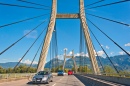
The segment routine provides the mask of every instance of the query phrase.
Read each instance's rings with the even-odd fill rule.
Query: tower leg
[[[97,62],[95,55],[93,46],[92,45],[92,41],[91,41],[89,32],[86,20],[84,8],[84,0],[80,0],[80,18],[82,26],[84,32],[86,44],[88,51],[89,56],[91,60],[93,70],[94,74],[100,74],[100,72]]]
[[[46,35],[42,49],[41,55],[40,56],[39,63],[37,68],[37,72],[40,71],[44,70],[45,62],[46,64],[46,58],[48,53],[49,45],[50,47],[50,43],[52,36],[52,32],[53,34],[55,24],[56,16],[56,8],[57,0],[51,0],[53,1],[52,4],[52,10],[50,22],[48,27],[48,31],[47,31]]]
[[[77,73],[76,61],[75,60],[74,51],[72,51],[72,57],[74,65],[74,72]]]

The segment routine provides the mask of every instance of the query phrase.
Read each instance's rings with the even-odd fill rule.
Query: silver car
[[[45,71],[40,71],[36,74],[35,75],[32,80],[33,83],[45,83],[49,84],[50,80],[52,82],[53,81],[53,77],[51,72]]]

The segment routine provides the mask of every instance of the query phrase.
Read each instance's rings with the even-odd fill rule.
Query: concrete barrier
[[[105,80],[112,82],[118,83],[130,86],[130,78],[120,77],[111,76],[99,75],[85,74],[83,74],[83,75],[95,78]]]
[[[120,77],[119,76],[117,81],[117,77],[113,77],[109,78],[111,77],[108,78],[107,76],[95,75],[97,76],[94,75],[82,74],[83,75],[79,74],[75,74],[76,77],[83,83],[87,86],[130,86],[130,83],[129,85],[130,79],[124,78],[126,79],[127,83],[126,81],[125,83],[125,80],[119,78],[122,78]],[[121,80],[122,80],[124,81],[120,81]],[[128,82],[127,80],[129,80]]]

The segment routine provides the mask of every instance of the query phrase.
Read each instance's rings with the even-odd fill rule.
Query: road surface
[[[85,86],[81,81],[80,83],[80,79],[79,81],[74,75],[69,75],[71,76],[65,75],[67,76],[54,76],[53,81],[53,82],[48,83],[50,84],[33,84],[29,83],[28,85],[29,80],[27,79],[15,81],[7,82],[0,83],[0,86]]]

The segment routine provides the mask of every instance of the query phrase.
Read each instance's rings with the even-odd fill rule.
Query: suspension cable
[[[81,65],[82,61],[81,57],[82,49],[82,27],[80,23],[80,48],[79,46],[80,51],[79,49],[80,55],[80,61],[79,72],[81,72]]]
[[[97,26],[91,21],[87,18],[88,21],[92,24],[102,33],[110,40],[117,46],[122,50],[128,55],[130,56],[130,54],[117,43],[112,39],[105,33]]]
[[[40,6],[49,7],[50,9],[50,7],[45,5],[36,3],[23,0],[16,0],[18,1],[27,3],[36,5]]]
[[[99,18],[113,22],[123,25],[128,26],[129,28],[130,24],[128,24],[121,22],[113,20],[106,18],[95,15],[87,13],[86,14]]]
[[[33,59],[30,65],[27,69],[26,72],[28,72],[28,71],[31,67],[39,51],[44,41],[44,38],[40,45],[34,57],[33,58]]]
[[[104,73],[105,73],[105,71],[101,61],[99,56],[96,50],[94,45],[93,44],[92,42],[92,44],[93,46],[95,51],[99,62],[102,68]]]
[[[13,43],[1,52],[0,51],[0,55],[1,55],[6,52],[6,51],[12,47],[24,38],[29,34],[39,27],[47,21],[45,19],[43,22],[38,25],[33,29],[26,34],[15,42]]]
[[[2,25],[0,27],[1,28],[15,24],[23,22],[37,18],[47,15],[49,14],[44,14],[30,18],[25,19],[14,22]]]
[[[108,6],[116,4],[122,3],[130,1],[130,0],[121,0],[123,1],[119,1],[111,3],[105,4],[98,6],[87,8],[85,9],[90,9],[97,8],[101,7]]]
[[[52,43],[52,50],[53,62],[53,66],[55,72],[56,63],[55,52],[55,32],[53,30],[53,34]],[[55,31],[55,26],[54,29]]]
[[[117,73],[119,73],[119,72],[112,61],[111,60],[110,58],[102,46],[99,41],[94,34],[90,28],[89,29],[93,36],[96,40],[102,49],[109,60],[113,66]]]
[[[50,65],[49,63],[50,68],[49,71],[51,71],[52,67],[53,69],[52,64],[52,41],[50,44]]]
[[[93,42],[92,42],[92,45],[96,53],[96,56],[97,56],[98,60],[103,70],[103,72],[105,73],[105,71],[104,68],[100,59],[100,58],[96,50],[96,49],[94,45]],[[91,29],[88,27],[89,30]],[[89,36],[90,37],[90,36]],[[91,39],[91,38],[90,39]],[[91,40],[92,41],[92,40]]]
[[[106,0],[99,0],[101,1],[97,1],[88,5],[84,6],[86,7],[97,4],[98,3],[105,1]]]
[[[13,4],[4,3],[0,2],[0,5],[11,6],[15,7],[28,8],[41,10],[50,10],[46,8],[40,8],[28,6],[19,5]]]
[[[50,29],[49,29],[48,32],[52,30]],[[45,47],[46,50],[48,47]],[[42,61],[44,58],[41,59],[41,60]],[[40,68],[42,67],[41,65]],[[47,35],[47,32],[46,33]],[[42,47],[43,49],[43,46]]]
[[[42,30],[42,31],[36,39],[29,48],[22,57],[19,61],[14,68],[14,71],[15,69],[23,59],[30,50],[34,45],[43,33],[44,32],[46,28]]]
[[[58,55],[58,49],[57,38],[57,34],[56,23],[55,25],[55,48],[56,46],[55,51],[55,56],[57,59],[58,68],[59,68],[59,64]]]

